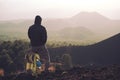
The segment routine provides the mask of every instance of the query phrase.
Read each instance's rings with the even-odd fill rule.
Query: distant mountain
[[[110,19],[109,19],[104,16],[103,16],[100,14],[96,12],[90,12],[92,13],[86,12],[82,12],[72,17],[72,19],[74,23],[75,24],[85,26],[93,30],[97,30],[98,29],[96,28],[101,29],[102,26],[102,28],[105,27],[103,28],[107,27],[108,23],[110,24],[109,21],[110,23]]]
[[[77,26],[82,27],[80,26],[84,27],[90,31],[94,32],[93,36],[95,37],[89,37],[90,39],[88,40],[92,40],[92,39],[100,41],[101,40],[103,40],[116,34],[120,32],[120,20],[112,20],[96,12],[81,12],[75,15],[70,18],[64,19],[58,19],[57,21],[59,25],[58,26],[58,29],[64,28],[63,24],[64,25],[66,26],[64,27],[79,27]],[[54,27],[54,30],[57,26],[57,25],[53,26],[55,25],[51,25]],[[51,24],[54,24],[54,22],[51,22]],[[87,33],[83,33],[86,34],[87,36]],[[56,22],[55,24],[57,24]],[[47,26],[49,26],[48,24]]]
[[[83,12],[79,13],[71,18],[74,20],[72,21],[78,24],[79,25],[89,26],[92,27],[96,26],[96,27],[100,25],[104,25],[105,23],[110,21],[111,20],[102,15],[96,12]]]
[[[43,20],[42,24],[47,28],[48,34],[50,40],[63,40],[61,39],[70,40],[74,40],[79,41],[83,40],[83,42],[90,41],[94,42],[93,43],[103,40],[120,32],[120,20],[111,20],[100,14],[96,12],[82,12],[69,18],[59,19],[43,19]],[[21,36],[25,39],[26,39],[27,33],[27,31],[30,25],[32,25],[34,22],[34,20],[14,20],[12,21],[1,21],[0,24],[0,32],[4,37],[4,34],[8,36],[14,36],[14,34],[15,34],[18,39],[22,37]],[[12,35],[9,34],[13,33]]]
[[[81,12],[69,18],[63,19],[52,19],[44,20],[46,21],[42,23],[46,26],[47,26],[48,30],[60,30],[65,28],[66,27],[74,27],[74,28],[79,26],[79,27],[83,26],[81,27],[85,27],[85,28],[90,30],[96,34],[94,38],[97,39],[95,38],[100,38],[98,39],[102,40],[109,37],[114,35],[120,32],[120,20],[112,20],[96,12]],[[85,34],[87,34],[86,32]]]
[[[49,22],[49,20],[47,21],[49,24],[52,24],[52,25],[48,25],[46,26],[54,27],[54,29],[58,28],[59,29],[66,27],[73,27],[82,26],[87,28],[93,31],[98,33],[102,33],[112,35],[116,34],[120,32],[120,20],[112,20],[96,12],[81,12],[77,14],[71,17],[72,18],[62,19],[50,20],[50,23]]]
[[[72,50],[72,54],[71,55],[73,58],[73,62],[77,64],[90,64],[101,65],[116,64],[120,64],[120,49],[119,51],[120,45],[120,33],[112,37],[98,43],[93,45],[85,46],[81,47],[77,47]]]
[[[112,20],[96,12],[82,12],[76,15],[71,18],[73,23],[77,25],[85,26],[87,28],[98,33],[110,34],[111,35],[116,34],[120,32],[120,21],[118,20],[119,21],[115,20]]]

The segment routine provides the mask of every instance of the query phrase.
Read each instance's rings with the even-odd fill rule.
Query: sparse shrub
[[[72,63],[72,59],[70,55],[71,54],[63,54],[62,58],[63,64],[63,69],[67,70],[72,68],[73,67]]]

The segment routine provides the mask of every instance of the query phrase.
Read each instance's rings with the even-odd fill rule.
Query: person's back
[[[31,26],[28,31],[28,36],[30,39],[32,47],[40,46],[45,45],[45,44],[47,40],[47,33],[45,27],[42,26],[41,23],[42,20],[40,16],[36,16],[35,20],[34,25]]]
[[[30,40],[32,48],[32,50],[31,48],[32,52],[37,53],[41,56],[41,59],[42,63],[46,65],[46,71],[48,69],[50,61],[50,57],[47,49],[45,45],[47,40],[47,33],[45,27],[44,28],[41,24],[42,18],[40,16],[36,16],[35,19],[35,21],[33,25],[31,26],[30,27],[28,31],[28,36]]]

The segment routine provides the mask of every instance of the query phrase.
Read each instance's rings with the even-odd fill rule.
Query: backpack
[[[27,62],[32,63],[34,63],[34,55],[31,51],[31,53],[26,54],[26,58]]]

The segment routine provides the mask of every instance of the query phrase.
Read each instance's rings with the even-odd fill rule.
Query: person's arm
[[[47,41],[47,32],[45,28],[44,29],[42,35],[42,42],[44,46]]]
[[[28,32],[28,36],[30,40],[31,38],[31,32],[29,27]]]

